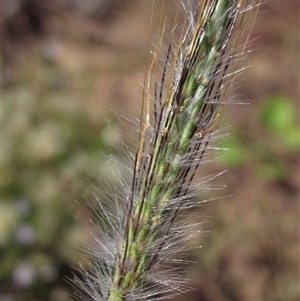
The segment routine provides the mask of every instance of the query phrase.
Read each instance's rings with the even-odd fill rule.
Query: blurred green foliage
[[[277,158],[281,155],[295,154],[299,152],[300,146],[300,129],[297,117],[297,109],[292,100],[287,97],[281,96],[270,96],[262,102],[259,113],[260,117],[259,122],[261,126],[261,132],[264,132],[264,136],[256,136],[255,139],[245,135],[245,133],[238,128],[219,144],[220,148],[222,149],[221,154],[222,161],[229,166],[233,167],[242,165],[251,162],[252,158],[256,157],[259,162],[258,167],[258,171],[262,176],[271,180],[284,179],[287,175],[285,163]]]
[[[261,116],[264,127],[273,135],[274,139],[278,139],[278,143],[283,143],[283,145],[292,151],[298,151],[300,146],[300,133],[299,124],[297,123],[298,113],[296,106],[294,106],[291,99],[282,95],[278,95],[274,96],[271,96],[263,102],[264,104],[261,112]]]
[[[87,203],[86,199],[94,201],[88,178],[94,182],[98,176],[103,181],[109,174],[101,171],[100,151],[107,152],[118,138],[118,133],[102,119],[96,124],[91,121],[82,102],[74,97],[68,86],[56,85],[59,80],[53,76],[42,76],[37,80],[15,86],[6,86],[2,95],[2,142],[2,176],[1,189],[2,193],[1,214],[1,238],[0,243],[2,260],[1,265],[0,284],[6,300],[66,300],[66,292],[70,291],[70,287],[64,279],[71,276],[71,266],[78,266],[80,252],[75,248],[83,246],[88,238],[86,223],[80,224],[76,217],[82,218]],[[42,71],[51,73],[48,62],[41,59],[37,66],[44,66]],[[24,74],[30,71],[30,63],[25,62]],[[75,198],[80,205],[75,204]]]

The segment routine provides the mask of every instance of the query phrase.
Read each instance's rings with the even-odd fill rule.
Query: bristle
[[[151,61],[145,75],[144,88],[137,149],[132,164],[123,169],[127,171],[127,178],[121,175],[123,191],[119,191],[110,201],[98,201],[98,206],[95,210],[102,221],[102,227],[95,236],[95,246],[90,252],[93,258],[89,272],[83,271],[84,283],[75,278],[75,283],[91,300],[120,301],[145,300],[160,300],[186,291],[185,281],[176,270],[183,264],[175,256],[184,250],[183,243],[193,237],[199,235],[198,223],[191,223],[183,218],[184,211],[200,205],[195,200],[195,194],[215,189],[207,184],[214,176],[206,178],[200,183],[193,183],[195,173],[202,164],[210,162],[209,151],[214,148],[213,142],[224,135],[218,127],[218,120],[224,105],[228,100],[234,78],[242,70],[238,65],[246,47],[237,44],[245,28],[245,15],[255,4],[240,0],[187,0],[177,1],[172,21],[166,18],[166,1],[161,1],[161,13],[159,24],[159,31],[154,38],[149,38],[149,45],[156,41]],[[86,300],[82,293],[79,297]],[[151,22],[151,30],[155,26]]]

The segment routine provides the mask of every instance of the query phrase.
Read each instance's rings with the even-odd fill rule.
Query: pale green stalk
[[[125,243],[120,253],[120,259],[116,269],[109,301],[120,301],[124,299],[128,290],[134,289],[141,285],[149,267],[155,259],[155,254],[150,253],[148,248],[160,233],[161,227],[169,218],[174,216],[174,208],[169,202],[180,195],[183,183],[186,179],[186,174],[191,166],[185,167],[185,160],[193,160],[197,153],[197,148],[202,148],[214,120],[218,113],[217,108],[220,104],[222,77],[219,73],[224,73],[226,66],[221,60],[227,60],[223,57],[227,50],[226,40],[230,38],[232,28],[238,13],[238,1],[223,1],[212,1],[205,7],[207,11],[200,15],[189,47],[185,55],[179,81],[176,86],[172,86],[172,92],[166,94],[167,98],[163,100],[162,114],[159,118],[159,124],[153,144],[147,154],[137,153],[137,160],[143,160],[142,156],[148,155],[150,162],[146,165],[147,174],[141,179],[139,173],[143,172],[137,163],[135,177],[141,180],[138,190],[136,206],[130,211],[130,218],[126,221],[127,235]],[[215,89],[214,99],[209,99],[212,89]],[[180,208],[180,201],[176,206]],[[132,193],[136,193],[134,187]]]
[[[215,126],[233,79],[229,72],[229,67],[236,52],[234,37],[241,23],[243,0],[199,0],[195,7],[195,1],[187,1],[184,7],[187,16],[182,24],[176,24],[180,19],[179,12],[175,19],[175,25],[183,27],[177,36],[173,33],[169,37],[169,42],[165,43],[167,49],[163,65],[160,83],[151,82],[151,73],[158,63],[159,55],[163,48],[160,37],[145,84],[145,92],[138,149],[135,158],[129,195],[124,194],[123,205],[116,207],[120,211],[115,219],[105,214],[113,230],[105,237],[108,246],[102,245],[109,254],[102,255],[96,254],[98,273],[94,276],[87,274],[87,290],[95,300],[121,301],[134,300],[157,300],[164,291],[178,292],[182,290],[181,280],[171,274],[159,276],[164,260],[168,261],[173,254],[177,252],[178,242],[184,240],[186,226],[176,228],[176,218],[182,210],[198,205],[191,198],[191,184],[197,168],[202,162],[209,144],[215,137]],[[166,25],[162,18],[161,25],[162,30],[161,37],[165,34]],[[154,95],[149,95],[151,88]]]

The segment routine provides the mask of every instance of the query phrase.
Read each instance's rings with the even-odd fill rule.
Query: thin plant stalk
[[[173,23],[168,23],[165,14],[166,1],[161,1],[161,17],[159,21],[159,32],[156,36],[156,47],[145,76],[144,89],[137,151],[133,158],[133,164],[128,170],[132,181],[122,194],[114,199],[113,209],[109,210],[100,201],[98,211],[100,217],[106,220],[106,227],[96,239],[98,248],[91,252],[94,258],[93,265],[89,271],[84,271],[84,283],[75,278],[75,282],[92,300],[105,301],[158,300],[185,291],[184,280],[179,277],[176,265],[180,261],[174,256],[182,250],[182,242],[190,238],[187,229],[197,228],[198,224],[190,224],[178,219],[185,210],[200,205],[194,200],[195,188],[202,189],[201,185],[193,184],[195,173],[206,160],[210,146],[218,137],[218,120],[223,106],[228,100],[234,77],[240,70],[237,65],[246,49],[237,45],[246,25],[245,19],[249,10],[259,5],[244,0],[205,0],[193,1],[176,1],[179,6],[175,9]]]

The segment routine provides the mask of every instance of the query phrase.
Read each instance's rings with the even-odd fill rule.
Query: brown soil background
[[[62,277],[68,277],[82,259],[76,247],[89,242],[86,199],[94,199],[87,179],[97,174],[100,187],[103,179],[114,182],[109,171],[101,171],[97,161],[98,151],[119,150],[123,141],[135,142],[122,136],[129,136],[127,122],[119,123],[113,111],[122,112],[132,120],[139,114],[143,78],[147,56],[147,46],[151,1],[130,0],[118,1],[85,1],[5,0],[2,4],[2,44],[3,158],[3,193],[1,257],[1,299],[7,301],[22,300],[70,300],[71,288]],[[187,259],[198,263],[187,265],[185,274],[191,279],[192,292],[175,299],[195,301],[299,301],[299,149],[288,149],[280,139],[266,130],[261,120],[261,111],[266,100],[281,95],[288,100],[296,113],[299,126],[299,4],[297,0],[273,0],[262,4],[250,38],[249,48],[253,50],[245,62],[252,67],[245,70],[236,88],[236,99],[251,104],[229,106],[225,108],[226,123],[232,124],[230,131],[239,141],[245,151],[242,162],[233,166],[218,161],[203,171],[204,175],[230,169],[215,182],[227,187],[211,197],[234,195],[202,206],[197,218],[204,221],[203,230],[208,232],[192,244],[203,246],[187,255]],[[35,238],[33,242],[15,239],[25,223],[32,230]],[[22,284],[19,267],[25,267],[31,266],[31,281]],[[20,199],[25,199],[31,211],[26,215],[19,214]],[[265,170],[269,168],[277,170],[278,164],[283,171],[275,176]],[[120,132],[106,125],[106,117],[120,128]],[[44,272],[43,267],[50,268],[48,274]]]

